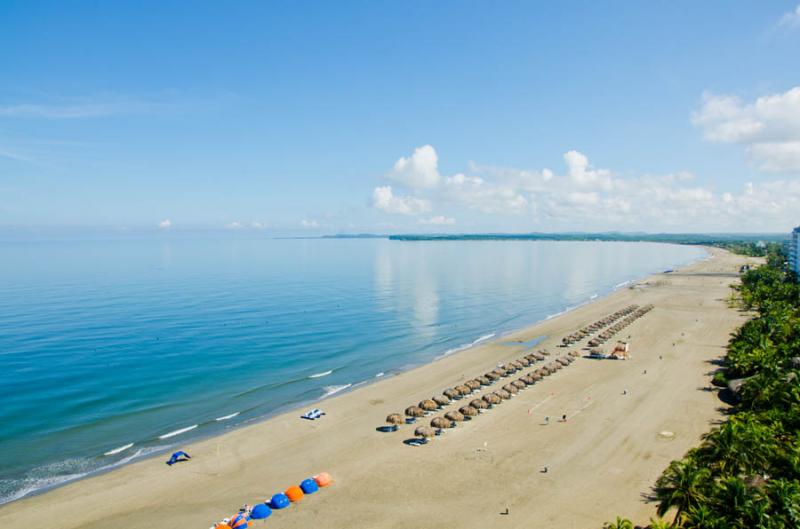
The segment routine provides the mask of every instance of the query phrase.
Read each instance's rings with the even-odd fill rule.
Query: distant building
[[[796,273],[794,274],[800,275],[800,227],[796,227],[791,233],[790,235],[788,251],[788,256],[790,269]]]

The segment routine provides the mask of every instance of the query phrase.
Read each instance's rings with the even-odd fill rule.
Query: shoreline
[[[103,475],[140,462],[160,457],[180,445],[188,446],[268,421],[283,414],[292,413],[300,414],[304,408],[315,406],[330,399],[420,368],[458,354],[477,346],[493,343],[514,346],[514,343],[506,343],[506,337],[522,332],[532,327],[562,316],[612,295],[619,290],[629,287],[650,277],[653,273],[620,282],[604,291],[600,290],[586,299],[564,309],[531,322],[526,322],[519,326],[502,329],[488,330],[472,341],[446,350],[420,362],[402,365],[366,379],[348,383],[344,387],[330,386],[335,389],[318,397],[284,404],[265,414],[251,417],[226,427],[214,429],[206,433],[188,437],[181,443],[181,435],[206,426],[218,424],[248,411],[239,410],[220,417],[178,426],[153,438],[136,441],[114,447],[94,456],[98,459],[124,453],[133,448],[133,452],[83,474],[42,479],[51,482],[0,504],[0,508],[26,498],[35,497],[68,485]],[[684,267],[710,258],[711,247],[700,246],[706,253],[677,266]],[[322,378],[314,374],[305,378]],[[159,441],[169,443],[164,446]],[[666,242],[661,244],[678,245]],[[541,336],[540,341],[548,337]]]
[[[554,316],[496,336],[489,341],[432,360],[390,376],[365,381],[329,397],[314,401],[323,402],[334,411],[321,421],[303,421],[297,418],[297,406],[263,419],[246,422],[227,431],[200,439],[195,439],[185,447],[188,452],[201,454],[211,446],[234,443],[255,433],[261,433],[281,425],[290,430],[302,433],[306,430],[327,430],[336,423],[333,417],[341,407],[347,408],[355,401],[370,394],[390,392],[395,389],[387,386],[417,386],[407,379],[424,378],[432,371],[461,371],[467,368],[486,369],[498,361],[506,361],[517,356],[520,351],[511,341],[515,338],[530,340],[539,336],[545,336],[545,346],[555,352],[565,351],[554,347],[553,341],[560,341],[561,334],[541,332],[541,327],[570,327],[569,319],[584,318],[583,313],[592,313],[611,303],[622,293],[632,297],[640,294],[634,286],[648,283],[667,274],[654,274],[638,279]],[[163,474],[163,464],[151,455],[120,467],[59,486],[0,506],[0,520],[27,510],[27,506],[43,502],[44,498],[60,500],[72,497],[75,489],[94,489],[97,481],[117,481],[118,474],[142,475],[142,469],[147,474]],[[705,249],[710,253],[678,269],[674,273],[700,266],[726,254],[718,249]],[[383,408],[379,415],[388,409],[394,411],[412,403],[415,399],[408,397],[391,408]],[[427,394],[443,389],[444,382],[424,389]],[[457,437],[472,426],[468,424],[460,431],[448,432],[447,437]],[[240,503],[253,502],[255,498],[244,496]],[[370,437],[378,423],[363,434]],[[552,382],[546,381],[541,387],[552,386]],[[82,527],[88,525],[64,525],[64,527]],[[209,514],[208,524],[217,516]],[[482,367],[474,365],[480,358]],[[502,408],[491,414],[502,414]],[[173,471],[168,478],[179,474]],[[370,406],[382,407],[379,403]],[[412,388],[406,387],[404,393]]]

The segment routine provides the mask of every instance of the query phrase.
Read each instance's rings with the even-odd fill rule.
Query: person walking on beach
[[[545,424],[549,424],[550,417],[549,416],[545,416],[544,420]]]
[[[563,422],[567,422],[567,415],[565,414],[562,415],[562,420]]]

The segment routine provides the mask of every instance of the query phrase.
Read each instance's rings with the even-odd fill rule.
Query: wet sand
[[[580,359],[485,413],[419,448],[402,443],[413,435],[414,426],[401,426],[397,434],[376,432],[386,416],[493,368],[497,363],[517,359],[526,349],[497,342],[483,344],[380,382],[326,400],[318,405],[328,414],[318,421],[300,420],[298,410],[182,448],[193,456],[191,462],[166,467],[163,456],[143,461],[0,507],[0,526],[37,526],[62,529],[194,527],[203,529],[247,503],[256,503],[320,471],[332,473],[335,484],[254,526],[347,528],[454,527],[480,528],[501,527],[598,528],[619,514],[645,523],[656,508],[642,499],[666,465],[695,444],[720,416],[717,394],[708,390],[712,360],[722,355],[730,333],[747,318],[727,303],[739,266],[752,260],[710,248],[713,258],[666,274],[657,274],[573,311],[501,338],[503,342],[549,337],[535,348],[548,348],[555,356],[576,348],[557,347],[563,336],[630,304],[653,304],[656,308],[614,337],[630,340],[632,359],[624,361]],[[470,401],[471,397],[448,406],[452,410]],[[555,420],[567,413],[566,423]]]

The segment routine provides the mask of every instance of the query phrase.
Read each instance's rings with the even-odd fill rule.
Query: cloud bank
[[[726,95],[704,94],[702,108],[691,116],[693,124],[701,129],[706,140],[713,142],[741,144],[753,163],[761,170],[768,172],[800,172],[800,85],[782,93],[760,97],[752,102],[744,102],[736,96]]]
[[[480,215],[516,219],[515,225],[524,230],[551,230],[700,231],[781,231],[795,224],[800,206],[800,182],[789,179],[748,183],[738,190],[719,191],[697,182],[691,173],[685,172],[657,175],[623,176],[610,169],[594,167],[586,155],[573,149],[563,154],[564,168],[559,172],[548,169],[520,169],[471,164],[469,174],[442,175],[438,173],[438,155],[431,145],[419,148],[401,164],[403,188],[397,192],[391,185],[377,186],[373,192],[373,206],[384,214],[418,216],[417,225],[452,226],[456,221],[448,213],[468,210]],[[760,162],[768,167],[791,168],[792,146],[781,141],[794,133],[793,124],[780,113],[793,105],[794,93],[774,100],[769,99],[749,110],[746,105],[708,98],[707,105],[694,120],[707,129],[709,137],[752,141],[751,148],[764,156]],[[784,152],[765,152],[765,145],[781,145]],[[412,162],[418,153],[424,153],[425,164]],[[394,170],[386,178],[400,183]],[[764,125],[753,125],[750,121],[757,120]],[[425,213],[435,213],[428,217],[420,217]],[[770,143],[761,139],[771,137]],[[782,111],[773,110],[776,104]]]

